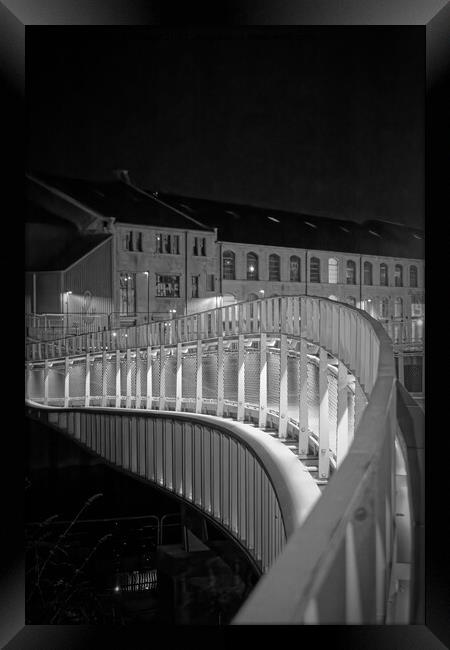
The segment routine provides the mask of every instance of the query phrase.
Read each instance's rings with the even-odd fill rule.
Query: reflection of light
[[[148,277],[149,273],[148,271],[145,271],[142,273]]]
[[[249,266],[249,271],[252,272],[255,270],[255,267],[252,265]]]
[[[416,322],[418,326],[422,326],[423,324],[423,320],[422,318],[418,318]]]
[[[116,334],[115,331],[114,333],[113,331],[112,336],[114,336],[115,338]]]
[[[118,586],[117,585],[114,589],[115,593],[116,592],[120,591],[120,587]]]
[[[67,291],[67,295],[71,295],[72,293],[72,291]]]
[[[263,296],[264,296],[265,291],[262,289],[258,291],[260,292],[259,293]]]

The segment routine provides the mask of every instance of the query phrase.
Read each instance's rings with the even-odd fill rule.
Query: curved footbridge
[[[26,402],[29,415],[43,419],[118,468],[153,483],[184,500],[218,523],[241,545],[263,576],[235,619],[235,623],[358,623],[423,622],[423,413],[397,381],[391,344],[383,328],[366,314],[345,304],[308,296],[273,298],[237,304],[168,321],[26,345]]]

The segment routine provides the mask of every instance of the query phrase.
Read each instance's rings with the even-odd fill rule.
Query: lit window
[[[417,266],[410,266],[410,287],[416,288],[418,285],[418,271]]]
[[[247,280],[258,280],[258,256],[252,252],[247,254]]]
[[[400,297],[396,297],[394,303],[394,317],[397,318],[402,318],[403,316],[403,299]]]
[[[348,260],[346,266],[346,283],[349,284],[356,284],[356,263],[352,260]]]
[[[411,315],[413,318],[418,317],[422,317],[424,313],[423,304],[422,300],[417,296],[412,296],[411,299]]]
[[[223,256],[223,279],[235,280],[235,256],[234,252],[230,251],[224,251]]]
[[[397,287],[402,287],[403,285],[403,269],[402,265],[397,264],[396,266],[395,264],[394,275],[394,285]]]
[[[383,286],[388,286],[389,282],[388,273],[388,269],[387,264],[381,262],[380,267],[380,285]]]
[[[180,276],[164,275],[156,275],[156,297],[180,297]]]
[[[310,282],[319,283],[321,282],[320,275],[320,259],[316,257],[312,257],[310,260]]]
[[[331,283],[338,283],[338,260],[334,258],[330,258],[328,261],[328,282]]]
[[[367,285],[372,285],[373,283],[373,268],[371,263],[365,260],[364,265],[364,284]]]
[[[280,257],[276,254],[271,254],[269,257],[269,281],[280,281]]]
[[[291,256],[290,259],[290,281],[293,282],[300,282],[301,280],[301,273],[300,258],[297,256]]]

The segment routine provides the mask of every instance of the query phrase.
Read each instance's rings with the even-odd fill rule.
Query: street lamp
[[[72,291],[67,291],[66,294],[66,335],[67,335],[69,324],[69,295],[73,294],[72,293]]]

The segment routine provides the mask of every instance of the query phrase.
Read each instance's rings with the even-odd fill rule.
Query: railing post
[[[166,361],[166,357],[165,346],[161,344],[160,349],[160,375],[159,398],[159,409],[164,411],[165,407],[165,383]]]
[[[244,421],[245,415],[245,365],[244,342],[244,335],[239,333],[238,338],[238,395],[237,418],[238,421]]]
[[[46,405],[48,404],[49,390],[49,361],[45,359],[44,366],[44,404]]]
[[[85,407],[89,407],[90,403],[90,355],[88,352],[86,355],[86,360],[85,383],[85,398],[84,405]]]
[[[29,400],[30,398],[30,391],[32,367],[31,364],[27,363],[26,368],[25,387],[25,391],[26,399]]]
[[[196,368],[196,404],[195,413],[201,413],[202,407],[202,342],[199,338],[197,341]]]
[[[64,362],[64,408],[68,408],[69,404],[70,382],[70,361],[68,356],[66,356]]]
[[[151,347],[147,345],[147,355],[146,378],[146,408],[151,410],[152,406],[152,360]]]
[[[338,467],[346,455],[350,444],[349,429],[348,406],[348,374],[346,366],[339,360],[338,363],[337,388],[337,432],[336,455],[336,461]]]
[[[131,349],[127,347],[126,354],[126,408],[131,408]]]
[[[280,376],[279,399],[279,415],[278,434],[280,438],[286,438],[287,436],[288,403],[287,378],[287,336],[284,334],[280,334]],[[283,301],[282,305],[286,304]]]
[[[107,355],[105,349],[102,354],[102,373],[101,402],[101,406],[106,408],[107,402],[107,366],[108,362]]]
[[[217,360],[217,407],[216,414],[219,418],[223,416],[224,404],[224,363],[223,340],[223,336],[218,337]]]
[[[178,342],[176,348],[176,380],[175,403],[175,411],[182,411],[182,346],[180,342]]]
[[[301,338],[300,343],[299,368],[299,428],[298,449],[300,458],[304,458],[308,456],[309,442],[308,392],[307,358],[307,344],[305,340]]]
[[[121,357],[120,350],[116,350],[115,357],[115,407],[117,408],[121,406]]]
[[[136,348],[135,352],[136,354],[136,383],[135,408],[141,408],[141,369],[142,371],[141,353],[140,348]]]
[[[329,475],[329,464],[330,460],[329,441],[329,419],[328,396],[328,352],[321,347],[319,354],[319,479],[327,479]]]
[[[259,385],[259,428],[265,429],[267,424],[267,334],[263,331],[260,335],[260,362]]]

